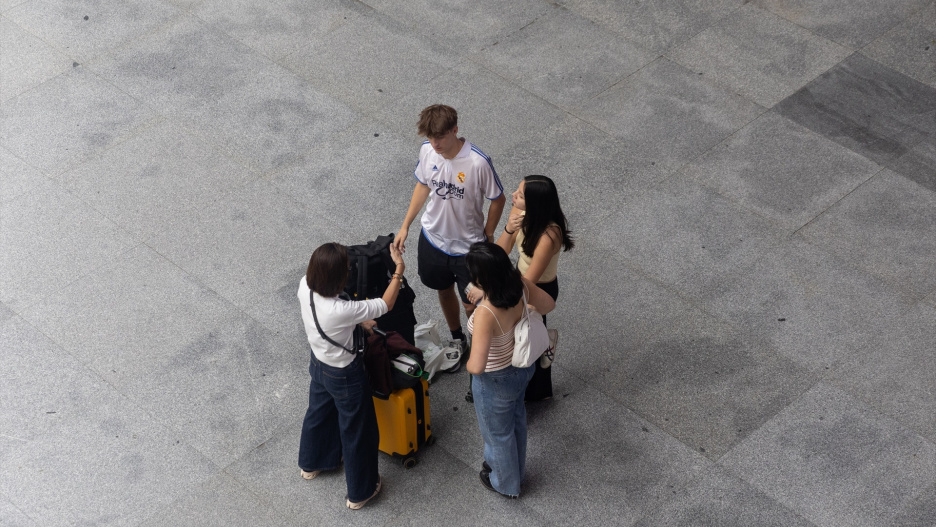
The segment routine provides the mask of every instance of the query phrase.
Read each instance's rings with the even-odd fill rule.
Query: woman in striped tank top
[[[481,242],[472,245],[466,257],[466,262],[473,284],[485,293],[468,322],[467,328],[472,335],[470,355],[466,367],[472,375],[472,388],[475,408],[484,445],[484,459],[479,477],[485,487],[511,498],[518,498],[524,473],[527,437],[526,414],[523,398],[526,387],[534,371],[534,366],[519,369],[511,365],[514,343],[514,327],[523,315],[524,298],[538,313],[545,314],[552,310],[555,304],[551,296],[521,275],[502,248],[493,243]]]

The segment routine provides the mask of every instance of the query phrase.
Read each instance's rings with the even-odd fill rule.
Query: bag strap
[[[524,318],[529,318],[529,311],[527,298],[526,293],[526,287],[524,283],[523,290],[523,298],[524,314]]]
[[[503,335],[504,331],[501,324],[500,324],[499,320],[494,312],[487,306],[483,304],[478,304],[479,307],[483,307],[489,311],[495,319]]]
[[[333,345],[342,349],[352,354],[356,354],[354,350],[345,348],[343,345],[339,344],[327,336],[323,331],[318,321],[315,307],[314,298],[314,293],[310,288],[310,304],[313,316],[313,320],[319,333],[322,338]]]
[[[359,255],[357,264],[358,270],[357,278],[358,280],[358,294],[362,297],[359,299],[363,299],[367,298],[368,292],[368,273],[369,269],[367,256],[362,254],[363,255]]]

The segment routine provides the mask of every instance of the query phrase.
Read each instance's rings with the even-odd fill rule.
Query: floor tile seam
[[[911,311],[920,305],[925,304],[929,292],[925,291],[919,291],[909,288],[904,284],[905,280],[902,280],[898,277],[877,272],[873,266],[865,267],[859,263],[853,263],[849,266],[856,271],[863,273],[880,281],[887,286],[901,293],[911,301],[901,314],[905,314]],[[850,263],[837,254],[833,252],[825,250],[824,246],[818,245],[804,235],[797,235],[797,237],[815,248],[823,250],[828,257],[834,257],[836,261],[845,264]]]
[[[32,85],[12,96],[10,96],[0,100],[0,119],[7,113],[10,104],[20,98],[25,96],[31,92],[35,91],[44,85],[65,76],[69,75],[73,71],[70,69],[66,69],[55,74],[47,78],[42,81]],[[2,120],[0,120],[0,124],[2,124]],[[0,132],[2,132],[2,128],[0,128]],[[73,66],[74,68],[79,66]]]
[[[904,286],[902,282],[894,277],[878,273],[874,269],[866,268],[858,262],[841,255],[807,236],[800,233],[790,236],[790,240],[797,239],[823,254],[824,259],[833,261],[840,267],[852,272],[859,274],[877,281],[888,289],[889,293],[897,294],[911,300],[908,304],[900,309],[899,314],[904,315],[911,312],[918,307],[925,304],[929,293],[936,292],[936,287],[930,292],[919,292]]]
[[[0,13],[0,20],[4,20],[16,26],[16,28],[41,42],[67,59],[76,62],[75,58],[69,55],[68,51],[60,48],[58,45],[43,38],[39,35],[31,28],[22,24],[15,18],[11,17],[9,13],[21,5],[24,5],[28,2],[24,1]]]
[[[715,310],[712,303],[702,298],[697,299],[686,295],[677,290],[673,292],[685,303],[699,310],[699,312],[726,326],[745,346],[745,348],[780,361],[786,361],[802,371],[800,377],[806,377],[817,382],[824,378],[821,370],[784,353],[779,347],[770,342],[767,337],[748,332],[745,325],[731,317],[722,314]],[[755,273],[755,267],[750,268],[739,273],[742,278]],[[755,264],[771,257],[763,254],[756,257]]]
[[[768,109],[761,106],[765,110],[754,117],[723,138],[722,140],[696,155],[694,159],[680,165],[658,181],[655,185],[661,185],[676,181],[681,178],[685,178],[710,191],[739,209],[754,215],[776,227],[777,232],[783,233],[782,237],[792,237],[806,225],[801,226],[788,233],[787,228],[781,221],[766,215],[761,211],[744,203],[733,196],[724,192],[720,187],[706,182],[697,177],[692,169],[696,164],[698,160],[705,158],[709,153],[714,151],[730,142],[739,134],[769,113],[773,113],[786,120],[801,127],[798,123],[778,114],[772,109]],[[802,127],[810,132],[825,139],[824,137],[808,128]],[[881,171],[877,171],[869,179]],[[868,180],[864,180],[859,186]],[[813,221],[815,217],[806,224]]]
[[[772,14],[792,25],[799,28],[813,36],[835,44],[849,51],[849,56],[858,50],[856,47],[839,41],[831,37],[824,36],[817,33],[815,30],[798,23],[795,21],[788,18],[782,14],[774,11],[774,10],[767,7],[760,8]]]
[[[715,27],[726,20],[738,10],[744,7],[751,0],[745,0],[742,4],[736,5],[716,20],[698,31],[689,35],[681,40],[675,41],[664,47],[660,51],[656,51],[645,46],[634,40],[628,35],[613,27],[604,23],[603,19],[588,16],[563,3],[564,0],[556,0],[550,4],[554,3],[583,19],[589,21],[620,38],[624,39],[629,43],[636,45],[641,49],[658,55],[663,56],[689,41],[710,28]]]
[[[25,511],[19,507],[17,503],[12,499],[5,495],[0,495],[0,500],[13,507],[19,514],[31,521],[31,525],[40,525],[39,520],[33,517]]]
[[[931,8],[933,2],[923,2],[916,8],[911,10],[911,12],[905,17],[897,21],[894,25],[879,33],[877,37],[863,45],[855,49],[856,52],[860,52],[893,33],[897,32],[905,25],[917,25],[914,22],[920,14]]]
[[[151,28],[133,39],[114,47],[84,63],[76,63],[80,65],[86,65],[93,70],[95,65],[114,58],[121,52],[162,32],[169,32],[174,28],[191,20],[207,33],[209,37],[214,36],[229,39],[254,54],[260,60],[281,69],[301,84],[307,84],[316,91],[320,91],[315,85],[308,83],[308,80],[293,70],[283,65],[282,60],[278,60],[268,55],[261,50],[252,46],[215,25],[197,16],[193,11],[172,5],[180,12],[162,24]],[[138,101],[150,108],[155,112],[160,112],[159,108],[154,108],[142,101]],[[102,80],[106,80],[99,74]]]
[[[701,179],[691,173],[693,162],[684,164],[675,174],[671,174],[667,179],[674,179],[679,176],[685,176],[696,184],[710,191],[740,209],[757,217],[773,226],[780,235],[775,237],[790,239],[797,236],[800,231],[817,219],[837,203],[846,197],[869,180],[886,168],[878,165],[879,169],[847,193],[814,216],[804,224],[792,229],[780,220],[769,216],[760,210],[743,202],[730,194],[725,192],[720,186]],[[720,143],[697,157],[701,157],[723,144]],[[752,123],[752,121],[734,133],[726,141]],[[767,110],[763,115],[773,110]],[[857,153],[848,149],[853,153]]]
[[[642,44],[630,36],[604,24],[599,21],[585,15],[565,3],[565,0],[542,0],[547,4],[554,6],[573,15],[579,19],[595,25],[603,31],[607,32],[620,39],[629,45],[634,47],[638,50],[644,52],[649,55],[661,56],[668,50],[660,51],[655,51]]]
[[[854,395],[851,391],[834,384],[829,380],[823,379],[820,382],[842,393],[860,405],[860,411],[864,413],[872,415],[876,421],[884,421],[890,424],[895,424],[901,429],[922,444],[929,447],[936,453],[936,440],[930,438],[925,435],[913,427],[906,424],[896,417],[891,415],[868,399]],[[933,484],[936,484],[936,471],[933,474]]]
[[[883,421],[891,425],[896,425],[901,430],[914,438],[922,445],[931,447],[936,452],[936,443],[894,417],[887,414],[872,404],[854,395],[849,391],[834,384],[828,379],[819,379],[795,397],[789,403],[768,419],[757,429],[751,432],[751,436],[761,428],[768,426],[785,412],[795,405],[812,391],[823,385],[834,391],[841,393],[857,406],[858,411],[863,414],[868,415],[876,421]],[[736,448],[742,445],[740,441],[720,458],[718,463],[733,473],[737,474],[730,465],[723,464],[724,458]],[[936,483],[936,475],[934,475],[934,483]]]
[[[736,335],[747,343],[749,347],[760,350],[778,359],[789,361],[809,375],[814,381],[811,385],[803,390],[797,398],[823,379],[821,373],[787,356],[765,338],[747,333],[733,320],[722,315],[711,309],[710,304],[703,299],[687,295],[675,284],[671,285],[645,273],[640,267],[635,267],[626,261],[621,264],[629,268],[643,279],[654,284],[672,294],[681,302],[718,322],[724,324]],[[642,337],[635,342],[633,348],[639,348],[658,335],[666,334],[665,328]],[[769,256],[761,255],[757,260],[761,260]],[[612,397],[621,404],[625,402],[612,396]],[[642,418],[651,422],[646,416],[641,415]],[[636,413],[636,409],[628,408]],[[592,387],[597,388],[586,381]],[[743,274],[754,272],[750,271]]]
[[[682,66],[669,60],[665,55],[660,54],[628,75],[625,76],[616,82],[610,85],[603,90],[588,98],[581,101],[577,109],[583,108],[588,104],[617,89],[644,71],[648,69],[662,60],[668,61],[682,68]],[[591,123],[585,117],[580,116],[573,112],[569,112],[579,119],[588,123],[593,127],[614,138],[614,134]]]
[[[881,175],[885,170],[890,170],[885,167],[878,165],[879,169],[872,174],[848,192],[816,214],[813,218],[790,234],[790,236],[803,236],[802,231],[827,214],[831,210],[844,201],[860,189],[864,187],[877,177]],[[878,164],[871,159],[865,158],[873,163]]]
[[[228,32],[218,25],[197,15],[195,11],[189,10],[185,13],[203,26],[208,29],[234,41],[248,49],[260,57],[273,63],[289,71],[291,71],[279,62],[281,61],[274,56],[268,55],[266,52],[251,45],[246,41]]]
[[[732,95],[732,91],[708,78],[703,78],[702,82],[720,92],[732,97],[738,97],[758,108],[763,110],[722,139],[708,148],[695,154],[695,158],[701,157],[719,146],[771,110],[765,107],[743,95],[737,94]],[[659,61],[664,60],[682,69],[692,73],[692,70],[665,55],[660,55],[637,70],[586,101],[592,101],[613,90],[641,72]],[[571,111],[566,111],[572,116],[614,139],[619,139],[612,131],[604,129]],[[656,183],[661,183],[680,174],[693,161],[688,161],[676,167],[665,176],[659,179]]]
[[[859,55],[865,59],[872,62],[879,67],[892,73],[899,77],[903,77],[918,85],[926,91],[932,93],[936,93],[936,87],[933,86],[924,81],[918,79],[909,74],[902,72],[887,64],[865,53],[864,52],[865,48],[870,47],[872,43],[849,55],[848,59],[855,55]],[[927,131],[925,135],[933,135],[934,131]],[[936,107],[932,105],[930,112],[934,111],[931,109]]]
[[[716,20],[712,22],[708,25],[697,31],[681,41],[672,43],[668,48],[660,53],[673,62],[682,65],[673,58],[671,54],[707,31],[721,29],[724,24],[738,12],[743,9],[757,9],[772,14],[770,11],[753,4],[749,4],[750,0],[745,0],[741,3],[736,5]],[[688,67],[682,66],[688,69]]]
[[[912,419],[905,420],[877,403],[877,399],[867,395],[863,395],[860,391],[851,389],[847,384],[848,382],[846,377],[842,376],[840,371],[838,377],[831,374],[821,379],[822,382],[839,390],[868,408],[873,410],[885,418],[898,424],[906,430],[920,437],[923,441],[931,446],[936,450],[936,439],[932,439],[926,436],[927,431],[917,427],[917,422]],[[871,343],[867,343],[859,348],[858,354],[871,347]],[[936,478],[934,478],[934,484],[936,484]]]
[[[605,389],[601,386],[584,379],[582,380],[589,388],[594,390],[605,397],[642,422],[648,424],[654,428],[656,432],[665,436],[683,448],[688,452],[701,456],[708,463],[713,463],[716,461],[709,457],[709,452],[700,450],[701,447],[692,445],[687,443],[680,438],[670,433],[658,419],[639,410],[617,395],[617,392],[613,392]]]
[[[237,151],[230,148],[222,141],[218,141],[216,137],[197,128],[191,126],[192,121],[188,119],[175,115],[159,113],[157,109],[152,109],[160,118],[160,124],[165,123],[181,128],[183,132],[195,138],[224,158],[230,161],[254,177],[245,178],[241,183],[225,185],[225,189],[221,191],[221,195],[227,195],[232,191],[249,185],[261,179],[266,174],[259,165],[253,165],[247,157],[239,155]]]
[[[530,83],[523,78],[513,79],[502,75],[497,71],[507,68],[496,68],[482,57],[479,53],[466,55],[462,58],[483,69],[531,97],[541,101],[565,113],[581,120],[575,113],[583,108],[585,104],[589,103],[619,84],[658,60],[663,55],[658,55],[642,64],[639,68],[629,73],[622,73],[620,77],[615,76],[613,81],[598,93],[588,97],[578,98],[576,102],[568,106],[563,103],[533,92],[523,86]]]
[[[695,447],[686,443],[666,430],[659,422],[652,417],[629,405],[627,401],[619,397],[617,392],[606,389],[601,385],[593,382],[591,377],[586,377],[579,373],[580,370],[575,369],[567,370],[569,374],[578,379],[586,387],[597,392],[605,397],[637,419],[643,423],[648,424],[654,428],[656,432],[670,439],[682,447],[687,451],[700,456],[705,459],[706,463],[716,463],[704,453],[702,453]]]
[[[722,455],[718,461],[714,461],[708,460],[711,464],[703,468],[697,475],[693,475],[686,483],[684,490],[689,494],[695,485],[703,483],[708,475],[715,472],[717,477],[717,471],[724,471],[728,478],[732,478],[738,483],[753,490],[763,497],[784,510],[788,513],[802,520],[805,525],[814,526],[814,524],[796,510],[782,503],[766,493],[733,471],[721,461],[726,455]],[[666,506],[672,502],[685,503],[682,496],[674,496],[665,500],[651,512],[641,517],[640,519],[649,518],[658,512],[666,510]]]
[[[434,39],[431,34],[425,31],[418,29],[416,24],[413,21],[393,15],[400,10],[391,7],[390,9],[382,9],[371,5],[365,0],[354,0],[355,2],[365,6],[370,9],[378,16],[389,19],[404,28],[411,34],[416,36],[420,40],[426,41],[463,59],[471,55],[478,53],[495,42],[500,37],[513,33],[506,31],[491,36],[496,40],[486,41],[475,49],[467,46],[464,48],[458,47],[454,47],[445,41]],[[439,76],[431,78],[429,82],[433,81]],[[544,2],[545,5],[551,2]]]
[[[652,506],[646,509],[646,511],[635,519],[631,526],[644,522],[644,525],[654,525],[647,523],[656,515],[665,512],[670,504],[675,503],[685,504],[684,497],[677,494],[680,490],[689,495],[694,486],[699,484],[704,480],[705,476],[713,470],[716,464],[707,458],[704,459],[709,463],[696,473],[682,472],[691,474],[678,489],[674,487],[671,489],[672,493],[664,498],[660,499]],[[691,450],[691,448],[685,447]]]
[[[860,53],[868,59],[877,61],[864,52],[869,48],[893,35],[898,32],[907,24],[912,25],[912,20],[916,18],[917,14],[926,9],[928,6],[923,6],[905,19],[900,21],[899,23],[878,35],[878,37],[855,50],[856,52]]]
[[[82,368],[81,372],[108,389],[121,398],[123,402],[131,406],[148,418],[148,422],[154,424],[172,435],[183,437],[185,436],[169,424],[164,422],[155,414],[150,411],[129,393],[122,390],[110,381],[97,369],[80,357],[70,352],[67,343],[61,342],[52,335],[45,332],[31,320],[12,307],[6,306],[21,320],[54,345],[53,353],[62,353],[69,357]],[[209,462],[217,466],[208,456],[186,441],[185,445],[197,452]],[[61,289],[67,288],[74,281],[64,285]]]
[[[827,207],[807,223],[795,231],[790,236],[801,240],[815,247],[822,249],[828,254],[832,251],[825,251],[823,247],[814,243],[811,237],[802,231],[828,213],[840,203],[887,171],[894,173],[902,179],[914,184],[916,183],[902,175],[895,172],[885,167],[880,167],[880,169],[838,200]],[[857,262],[852,265],[857,269],[878,279],[888,285],[897,289],[914,300],[913,306],[925,302],[932,291],[918,290],[909,287],[897,276],[887,273],[880,273],[875,266],[866,267]],[[837,253],[831,252],[837,257],[837,261],[844,261]]]
[[[63,193],[95,212],[121,234],[131,240],[124,249],[116,252],[113,260],[109,260],[98,265],[90,267],[77,274],[70,274],[71,279],[57,284],[59,290],[64,289],[110,266],[115,261],[127,255],[144,244],[143,240],[138,239],[122,225],[68,189],[56,187],[55,191]],[[30,301],[22,304],[21,308],[30,308],[43,302],[52,293],[46,293]],[[34,194],[44,193],[45,189],[34,188],[13,199],[18,200]],[[8,305],[7,308],[14,309]]]
[[[703,81],[725,93],[733,94],[769,111],[786,99],[794,95],[801,89],[836,67],[853,55],[856,51],[826,39],[826,41],[838,46],[847,52],[841,60],[814,74],[792,83],[788,82],[786,74],[777,81],[788,94],[768,106],[752,98],[754,96],[740,93],[738,89],[717,78],[707,75],[700,71],[695,71],[688,65],[668,54],[663,55],[669,60],[687,70],[698,74]],[[824,38],[817,35],[812,35],[818,38]]]
[[[358,102],[360,97],[344,89],[340,82],[333,82],[324,78],[317,78],[307,77],[301,72],[288,66],[283,59],[272,63],[294,77],[301,85],[321,95],[346,107],[358,116],[366,115],[371,116],[373,108],[365,103]],[[334,133],[342,132],[348,128],[334,129]],[[391,104],[400,102],[404,96],[394,100]]]
[[[287,518],[294,521],[297,519],[285,515],[269,500],[258,494],[251,488],[221,468],[216,474],[207,476],[197,484],[188,489],[196,492],[205,488],[210,487],[209,480],[215,477],[224,477],[231,481],[243,491],[256,499],[261,505],[266,506],[266,510],[271,512],[280,520]],[[177,495],[173,500],[165,504],[158,510],[154,510],[149,516],[142,518],[139,524],[144,526],[151,525],[160,525],[155,520],[165,515],[167,510],[172,510],[178,504],[191,496],[191,492]],[[198,451],[191,445],[187,445],[192,449]]]
[[[152,238],[141,243],[135,248],[144,247],[148,250],[157,255],[164,261],[176,269],[196,285],[220,300],[222,304],[238,315],[244,317],[269,332],[271,336],[278,340],[284,340],[285,336],[277,328],[268,326],[261,321],[253,317],[250,313],[246,311],[232,299],[213,288],[198,275],[188,270],[172,259],[158,250],[152,243]]]
[[[95,64],[80,65],[101,82],[111,87],[148,110],[152,115],[151,119],[142,123],[132,130],[112,143],[98,149],[76,163],[66,165],[55,173],[55,178],[61,177],[64,173],[74,170],[83,164],[91,161],[102,153],[110,150],[161,124],[167,123],[181,127],[186,133],[198,139],[250,173],[260,173],[260,168],[250,164],[249,160],[237,154],[222,143],[217,142],[214,137],[190,126],[190,120],[164,111],[159,107],[138,98],[125,90],[118,84],[112,82],[95,69]],[[249,180],[242,184],[229,186],[230,189],[238,188],[250,182]]]
[[[99,159],[101,154],[113,150],[132,139],[136,138],[166,122],[173,123],[174,121],[158,115],[156,118],[141,125],[129,135],[110,145],[103,147],[92,155],[66,168],[54,179],[50,178],[53,182],[63,183],[67,178],[67,174],[83,167]],[[117,219],[112,217],[106,212],[100,209],[92,202],[85,200],[78,190],[74,190],[62,187],[56,187],[58,191],[63,192],[98,214],[135,242],[123,255],[156,237],[159,234],[147,233],[142,233],[138,236],[134,231],[129,230]],[[208,203],[216,203],[224,196],[236,189],[249,185],[258,178],[254,178],[240,184],[229,185],[221,192],[221,196],[214,197]],[[198,211],[198,204],[188,204],[181,207],[186,211]],[[236,158],[225,156],[234,163],[239,164]],[[200,136],[199,140],[204,140],[210,145],[222,150]],[[27,194],[41,191],[43,189],[31,189]],[[255,172],[247,166],[248,172]],[[19,195],[16,199],[23,197]]]
[[[524,94],[524,99],[529,98],[537,101],[557,111],[560,115],[550,123],[550,125],[559,122],[566,116],[574,116],[569,109],[563,107],[530,91],[513,80],[505,77],[481,63],[476,61],[469,57],[463,57],[463,59],[482,69],[489,74],[502,81]],[[507,151],[523,139],[517,139],[511,144],[504,147]],[[433,79],[439,78],[443,73]]]
[[[90,57],[84,61],[79,61],[77,57],[73,56],[66,50],[64,50],[51,43],[46,43],[72,61],[74,67],[89,65],[105,60],[134,45],[165,29],[170,28],[189,15],[180,8],[173,5],[164,3],[163,5],[169,5],[170,8],[177,11],[164,22],[153,26],[114,46],[105,49]]]
[[[47,46],[64,59],[72,61],[74,67],[80,64],[65,51],[61,49],[53,43],[49,42],[20,24],[16,20],[11,18],[4,13],[0,13],[0,21],[4,20],[16,26],[16,28]],[[70,71],[66,69],[55,74],[51,77],[37,83],[30,85],[25,89],[22,89],[18,92],[11,94],[4,94],[2,99],[0,99],[0,106],[9,101],[14,99],[44,83]],[[9,52],[5,49],[4,52]]]
[[[153,111],[151,117],[141,122],[135,127],[130,129],[126,134],[118,136],[115,140],[94,150],[86,155],[56,165],[53,170],[44,171],[49,179],[57,183],[63,183],[68,180],[69,174],[95,162],[107,153],[116,149],[129,141],[134,139],[155,128],[165,121],[165,117]],[[84,201],[76,194],[59,186],[59,189],[67,192],[86,205],[91,206],[88,202]],[[149,109],[149,107],[122,91],[123,95],[130,97],[136,102]],[[95,72],[90,73],[99,78]],[[101,79],[105,84],[107,80]],[[95,211],[104,215],[101,211]],[[112,85],[116,89],[120,89]]]
[[[237,42],[262,57],[267,59],[282,68],[288,71],[293,71],[286,66],[286,59],[302,52],[303,50],[297,47],[307,45],[311,42],[308,38],[303,38],[301,44],[291,51],[286,52],[277,57],[249,44],[248,42],[225,30],[221,26],[203,18],[196,13],[196,9],[200,3],[196,3],[190,8],[185,8],[184,11],[191,15],[191,17],[197,20],[206,27],[218,32]],[[353,20],[338,26],[328,31],[322,36],[326,36],[332,32],[339,30],[354,22]],[[362,1],[357,0],[355,4],[365,6],[374,13],[380,13],[375,9]],[[294,72],[294,74],[304,80],[304,77]],[[179,7],[178,9],[183,10],[183,8]]]
[[[217,475],[225,477],[234,482],[255,498],[262,504],[266,505],[279,516],[285,516],[276,506],[275,500],[272,494],[265,493],[260,489],[264,487],[256,487],[248,480],[243,479],[234,471],[234,467],[250,456],[267,443],[279,437],[281,434],[286,433],[288,428],[294,426],[295,423],[286,424],[284,423],[273,429],[269,434],[268,438],[258,443],[252,448],[242,453],[235,459],[230,460],[227,465],[220,467]],[[298,472],[295,472],[296,477],[299,478]],[[290,519],[296,520],[297,518],[290,517]],[[297,463],[294,468],[299,468]]]
[[[127,98],[148,111],[149,116],[130,128],[124,133],[116,136],[114,140],[89,152],[85,155],[81,155],[75,160],[74,156],[68,160],[57,164],[48,169],[40,170],[54,181],[59,181],[63,175],[97,158],[102,154],[142,133],[146,130],[159,124],[164,116],[149,105],[130,94],[120,87],[102,76],[95,70],[75,63],[73,69],[64,71],[30,88],[19,95],[6,101],[8,102],[24,95],[30,91],[37,90],[47,83],[71,75],[77,75],[83,72]],[[72,73],[77,70],[80,73]],[[13,152],[7,147],[8,151]]]
[[[933,85],[922,79],[918,78],[913,74],[901,71],[892,66],[884,63],[864,51],[877,41],[871,43],[849,56],[858,55],[882,68],[902,77],[904,77],[920,85],[930,92],[936,94],[936,86]],[[914,147],[925,141],[925,138],[922,138],[913,144]],[[935,132],[929,131],[922,134],[932,136]],[[910,151],[893,160],[894,163]],[[936,43],[931,46],[936,47]]]
[[[734,478],[745,486],[751,489],[797,518],[801,519],[804,525],[815,527],[821,527],[812,521],[804,515],[802,511],[796,509],[791,504],[785,503],[779,499],[771,495],[766,491],[734,470],[731,466],[727,465],[723,462],[725,455],[716,464],[720,469],[725,471],[729,476]]]
[[[32,163],[29,159],[25,159],[15,152],[4,145],[0,143],[0,151],[12,157],[36,173],[40,177],[50,184],[56,182],[56,180],[50,172]],[[2,211],[8,204],[17,199],[24,194],[31,192],[36,189],[31,188],[26,191],[11,198],[4,198],[0,197],[0,211]]]
[[[801,388],[798,393],[792,395],[784,405],[771,415],[763,420],[759,426],[749,431],[745,437],[739,439],[714,462],[714,463],[727,470],[736,477],[769,496],[765,489],[762,489],[753,482],[749,480],[742,474],[737,472],[730,464],[726,464],[726,460],[736,449],[740,448],[753,436],[759,431],[768,427],[777,420],[811,392],[821,385],[828,384],[825,379],[815,375],[811,383]],[[791,510],[796,510],[789,504],[783,503],[783,505]]]

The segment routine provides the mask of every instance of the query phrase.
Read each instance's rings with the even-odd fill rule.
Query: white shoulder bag
[[[524,316],[519,320],[514,329],[515,341],[511,365],[516,367],[525,368],[533,365],[550,346],[549,336],[540,313],[528,308],[526,295],[524,290],[523,302],[524,310]]]

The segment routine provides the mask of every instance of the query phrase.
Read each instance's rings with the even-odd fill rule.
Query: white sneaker
[[[464,345],[462,339],[453,339],[443,350],[446,364],[454,360],[454,364],[443,371],[447,373],[454,373],[460,370],[462,363],[461,359],[464,355]]]
[[[322,471],[316,471],[308,472],[302,469],[300,469],[300,473],[302,478],[306,480],[311,480],[315,478]]]

